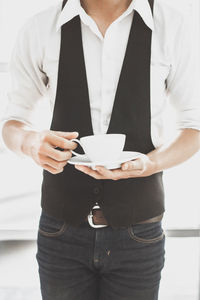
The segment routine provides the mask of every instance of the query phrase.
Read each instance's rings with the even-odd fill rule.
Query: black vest
[[[162,172],[147,177],[123,179],[115,181],[111,180],[97,180],[78,170],[72,164],[67,164],[62,173],[54,175],[45,170],[43,173],[42,196],[41,207],[49,214],[63,220],[72,225],[78,225],[84,220],[97,201],[100,206],[107,220],[113,228],[128,226],[158,215],[164,212],[164,195],[162,177]],[[138,151],[146,154],[154,149],[151,138],[150,86],[151,36],[152,32],[144,22],[139,14],[135,10],[126,51],[119,80],[109,126],[106,133],[122,133],[126,135],[125,151]],[[63,25],[61,31],[61,42],[58,77],[56,100],[52,119],[51,130],[66,131],[78,131],[80,137],[94,134],[91,119],[89,96],[83,50],[80,17],[78,15]],[[153,12],[153,0],[149,0],[151,7]]]

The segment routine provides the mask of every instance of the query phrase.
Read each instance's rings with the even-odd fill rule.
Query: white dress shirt
[[[154,146],[157,147],[163,143],[163,114],[168,96],[177,113],[177,120],[178,128],[191,128],[200,130],[200,105],[199,72],[197,44],[193,34],[191,23],[191,5],[185,6],[185,9],[178,9],[166,0],[155,0],[154,7],[154,19],[147,0],[133,0],[126,11],[111,24],[103,37],[96,23],[85,11],[78,0],[69,0],[61,13],[61,3],[46,10],[32,17],[21,30],[14,48],[10,65],[10,70],[12,78],[12,84],[11,89],[8,93],[9,103],[4,120],[13,119],[23,121],[34,126],[32,115],[37,104],[45,95],[50,100],[52,114],[54,106],[57,85],[61,30],[61,26],[75,16],[80,14],[84,55],[89,91],[89,95],[93,129],[95,134],[105,133],[108,127],[119,77],[126,48],[132,20],[135,10],[140,14],[146,24],[152,31],[151,68],[151,135]]]

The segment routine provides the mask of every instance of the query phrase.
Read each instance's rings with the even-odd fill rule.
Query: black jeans
[[[127,228],[117,229],[113,229],[110,226],[102,228],[92,228],[87,222],[83,223],[78,227],[74,227],[52,217],[42,211],[39,224],[38,237],[37,243],[38,247],[36,256],[39,267],[40,283],[43,300],[157,300],[161,275],[161,271],[164,265],[165,247],[165,236],[160,222],[133,225]]]

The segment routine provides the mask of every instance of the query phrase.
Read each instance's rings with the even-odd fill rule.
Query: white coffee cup
[[[93,135],[82,137],[81,136],[80,140],[76,139],[71,139],[71,141],[77,142],[83,149],[85,153],[92,162],[109,162],[116,161],[120,156],[124,148],[126,135],[124,134],[100,134],[96,135]],[[84,155],[85,154],[80,154],[72,150],[70,151],[75,155],[80,157]]]

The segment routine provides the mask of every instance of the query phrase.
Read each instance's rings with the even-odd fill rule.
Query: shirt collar
[[[81,5],[80,0],[68,0],[64,8],[61,12],[58,18],[56,26],[56,31],[58,31],[62,25],[66,23],[78,15],[83,16],[85,20],[86,19],[87,14]],[[127,11],[123,13],[126,15],[126,12],[132,11],[133,9],[137,11],[140,15],[144,21],[147,26],[153,31],[154,29],[154,22],[152,13],[148,0],[132,0],[127,10]]]

